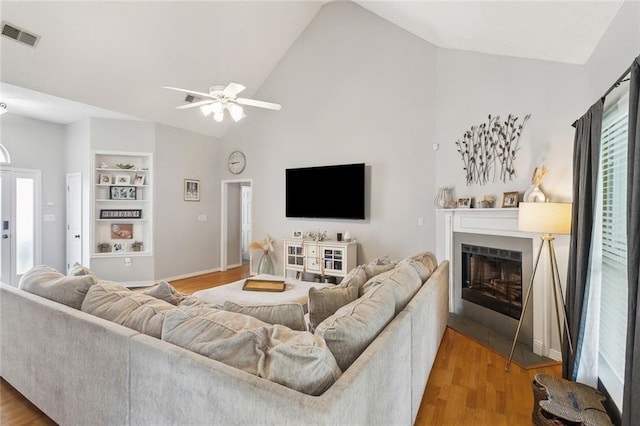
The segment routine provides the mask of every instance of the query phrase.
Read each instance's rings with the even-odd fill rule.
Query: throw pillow
[[[167,314],[162,333],[162,339],[168,342],[200,354],[246,372],[310,395],[321,395],[341,374],[335,359],[322,339],[308,332],[295,331],[280,325],[270,325],[247,315],[213,309],[177,308]]]
[[[269,324],[279,324],[287,327],[293,330],[303,331],[307,331],[306,323],[304,317],[304,310],[302,305],[298,303],[264,304],[244,305],[238,304],[231,301],[225,301],[223,308],[224,311],[240,313],[251,316]]]
[[[161,337],[162,328],[166,313],[177,307],[167,302],[148,295],[130,290],[124,286],[104,283],[101,282],[93,286],[87,294],[81,308],[82,311],[113,322],[157,338]]]
[[[409,258],[423,264],[425,268],[429,270],[430,274],[434,272],[437,268],[438,264],[436,256],[430,252],[424,252],[413,256]]]
[[[315,334],[322,337],[333,354],[339,366],[343,372],[352,364],[394,317],[395,300],[392,289],[384,284],[374,288],[362,297],[342,307],[334,314],[321,323],[315,330]]]
[[[345,287],[328,287],[320,289],[313,287],[309,289],[309,299],[308,304],[309,314],[310,330],[313,331],[324,320],[335,313],[338,309],[354,300],[358,297],[358,286],[354,285]]]
[[[414,266],[410,264],[405,264],[398,267],[396,267],[380,285],[391,289],[394,295],[395,307],[394,315],[397,315],[409,302],[421,287],[422,281]]]
[[[343,279],[338,286],[342,287],[346,287],[355,286],[359,290],[362,285],[367,281],[367,276],[365,270],[365,265],[354,267]]]
[[[173,305],[177,305],[189,295],[179,292],[172,286],[168,282],[164,281],[160,281],[157,285],[152,287],[145,291],[144,290],[144,294],[163,300]]]
[[[89,275],[75,276],[66,276],[50,266],[40,265],[32,268],[23,275],[19,282],[19,288],[23,290],[76,309],[80,309],[87,293],[91,286],[97,284],[97,279],[93,274]]]
[[[390,262],[390,263],[381,264],[377,263],[381,260],[375,259],[365,266],[364,269],[368,280],[375,276],[392,269],[395,267],[395,263]]]
[[[413,268],[417,273],[423,283],[428,279],[432,272],[429,268],[427,268],[425,264],[421,262],[418,262],[410,258],[401,260],[397,265],[395,269],[397,269],[408,266]]]
[[[382,273],[375,275],[369,279],[360,287],[359,296],[361,296],[365,294],[373,288],[381,284],[385,280],[393,273],[393,268]]]
[[[94,275],[92,271],[88,268],[84,266],[77,262],[76,262],[69,271],[68,274],[70,276]]]

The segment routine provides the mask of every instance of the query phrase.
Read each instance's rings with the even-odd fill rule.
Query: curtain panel
[[[604,99],[599,99],[574,125],[576,129],[574,142],[573,161],[573,196],[572,225],[566,295],[567,319],[574,352],[570,354],[567,334],[564,336],[563,349],[563,377],[570,380],[575,380],[577,371],[576,355],[579,351],[585,325],[583,318],[586,313],[588,286],[589,263],[592,241],[594,212],[597,190],[600,145]]]
[[[628,151],[627,192],[627,234],[628,278],[628,314],[623,401],[622,426],[629,426],[636,424],[640,416],[640,363],[640,311],[637,307],[640,303],[638,288],[640,271],[640,55],[631,66],[630,78],[628,135],[629,139]]]

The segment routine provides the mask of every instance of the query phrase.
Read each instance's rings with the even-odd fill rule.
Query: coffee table
[[[307,312],[308,294],[309,289],[313,287],[320,288],[335,286],[332,284],[320,283],[297,280],[273,275],[262,274],[251,277],[253,279],[276,280],[285,280],[285,290],[281,292],[255,291],[246,291],[242,289],[245,279],[204,290],[197,291],[192,295],[210,304],[215,305],[222,305],[226,301],[231,301],[240,304],[272,304],[293,302],[302,304],[305,313]]]

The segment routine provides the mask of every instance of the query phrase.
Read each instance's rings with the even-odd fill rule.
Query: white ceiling
[[[0,100],[6,102],[10,112],[61,123],[74,122],[83,116],[116,117],[130,116],[220,137],[231,124],[229,120],[218,124],[194,110],[179,111],[174,108],[184,100],[181,94],[160,88],[166,84],[205,92],[210,85],[235,81],[248,86],[242,97],[252,96],[325,2],[321,1],[191,2],[167,1],[119,2],[78,1],[74,2],[30,2],[1,0],[2,20],[43,37],[35,49],[1,37]],[[580,1],[370,1],[355,1],[361,6],[439,47],[577,64],[585,63],[622,4],[622,0]],[[278,114],[273,111],[247,108],[247,119],[256,114]],[[96,107],[84,110],[82,103]],[[261,99],[274,102],[279,99]]]

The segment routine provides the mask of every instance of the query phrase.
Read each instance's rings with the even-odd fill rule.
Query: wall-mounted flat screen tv
[[[286,218],[315,218],[365,220],[365,163],[337,165],[301,168],[286,169]]]

